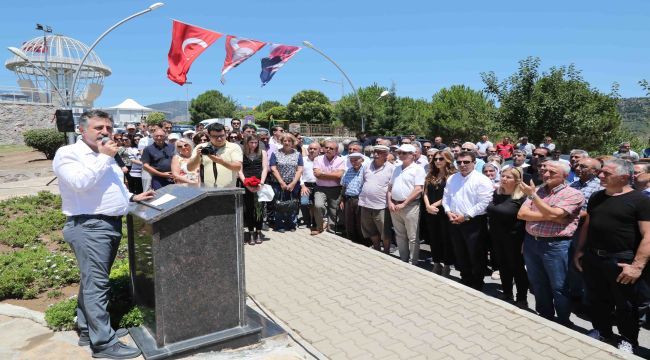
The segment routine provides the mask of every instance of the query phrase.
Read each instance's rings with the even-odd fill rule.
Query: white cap
[[[356,152],[354,153],[350,153],[348,154],[348,158],[362,158],[364,155],[361,153]]]
[[[398,149],[398,151],[411,153],[415,153],[416,151],[415,147],[413,145],[409,144],[402,144]]]
[[[372,148],[376,151],[389,151],[390,149],[390,148],[384,145],[376,145]]]
[[[188,130],[182,133],[184,134],[182,135],[186,136],[191,134],[195,134],[196,132],[193,130]]]
[[[179,134],[177,133],[170,133],[172,134],[168,135],[168,140],[179,140],[181,138]]]

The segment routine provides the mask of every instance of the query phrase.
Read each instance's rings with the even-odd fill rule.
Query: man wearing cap
[[[167,143],[173,145],[175,145],[176,141],[180,139],[182,137],[177,133],[172,133],[168,135],[167,139]]]
[[[394,170],[388,190],[387,196],[387,200],[395,233],[395,237],[399,250],[401,261],[408,262],[410,258],[411,264],[417,265],[419,261],[419,249],[418,228],[420,213],[420,199],[424,184],[426,174],[423,168],[415,163],[415,156],[416,150],[414,146],[410,144],[403,144],[397,152],[402,164]]]
[[[494,188],[490,179],[475,170],[476,154],[472,151],[462,151],[457,155],[456,162],[459,172],[450,176],[445,187],[442,203],[450,222],[449,233],[457,262],[456,265],[461,274],[461,283],[477,290],[481,291],[484,284],[484,273],[486,265],[485,247],[487,226],[486,215],[486,210],[493,197]]]
[[[373,150],[374,156],[373,161],[363,168],[363,186],[359,195],[359,199],[358,204],[360,208],[361,226],[362,233],[364,238],[370,238],[375,250],[381,251],[383,242],[383,250],[385,254],[390,254],[391,226],[390,212],[386,211],[387,205],[387,195],[389,186],[395,166],[387,161],[390,148],[384,145],[376,145]]]
[[[136,128],[135,124],[129,124],[126,126],[127,134],[127,135],[132,136],[134,136],[136,132]]]
[[[188,130],[184,132],[183,133],[183,137],[191,141],[192,141],[193,137],[196,133],[194,130]]]
[[[364,238],[361,233],[360,212],[358,205],[359,197],[363,184],[363,171],[364,155],[358,152],[353,152],[347,155],[347,160],[351,163],[351,167],[346,170],[341,180],[342,187],[340,202],[340,207],[344,214],[344,220],[347,238],[356,243],[364,244]]]
[[[175,153],[175,148],[173,144],[169,144],[165,142],[167,135],[163,129],[157,128],[153,134],[153,139],[154,143],[146,147],[143,151],[141,159],[143,165],[143,169],[151,175],[151,188],[155,190],[173,183],[173,175],[171,171],[171,163],[173,156]],[[144,191],[149,190],[145,188]]]

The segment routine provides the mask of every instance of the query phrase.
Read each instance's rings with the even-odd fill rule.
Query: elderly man
[[[570,327],[570,301],[567,280],[569,249],[572,237],[578,226],[579,214],[584,202],[584,197],[580,191],[568,186],[565,181],[571,168],[564,163],[553,161],[547,161],[543,169],[544,186],[535,189],[533,182],[520,184],[522,190],[528,197],[518,212],[518,218],[526,221],[526,232],[523,250],[524,258],[527,269],[530,284],[535,296],[537,312],[542,316],[552,321],[557,313],[557,322]]]
[[[637,179],[641,174],[646,174],[650,173],[650,164],[648,163],[636,163],[633,168],[634,170],[634,179],[635,183]]]
[[[175,148],[173,144],[166,143],[167,134],[163,129],[157,128],[153,134],[154,143],[146,147],[143,151],[141,158],[144,170],[151,175],[151,187],[155,190],[173,183],[173,175],[171,171],[171,162],[175,152]]]
[[[350,154],[355,153],[360,153],[362,156],[363,160],[362,165],[364,166],[370,163],[370,158],[364,155],[363,154],[363,148],[361,143],[357,141],[351,141],[347,146],[347,153],[348,155],[344,156],[344,157],[346,161],[346,169],[353,167],[353,165],[349,157]]]
[[[80,272],[80,284],[77,302],[77,326],[80,332],[79,346],[90,345],[94,358],[128,359],[137,357],[141,353],[139,349],[125,345],[117,340],[119,336],[124,336],[129,333],[124,329],[112,330],[110,323],[110,317],[107,309],[109,298],[109,275],[122,235],[122,217],[127,214],[129,201],[139,201],[151,199],[155,193],[150,191],[137,195],[130,194],[124,184],[122,172],[113,158],[119,149],[113,141],[108,140],[113,129],[113,121],[107,113],[97,110],[90,110],[81,115],[79,125],[82,137],[74,144],[62,147],[57,151],[53,163],[54,172],[58,178],[62,201],[62,211],[67,217],[63,232],[64,239],[74,250]]]
[[[314,201],[315,189],[317,180],[313,172],[314,161],[317,156],[319,156],[320,146],[319,142],[313,142],[308,146],[307,151],[308,155],[303,157],[303,171],[301,175],[301,208],[303,223],[309,227],[311,231],[315,231],[316,227]]]
[[[401,260],[407,263],[410,259],[411,264],[417,265],[419,261],[419,255],[420,245],[418,237],[418,228],[420,213],[420,199],[424,184],[426,174],[421,166],[415,164],[415,154],[416,150],[414,146],[409,144],[403,144],[398,150],[398,155],[401,161],[401,165],[396,167],[393,173],[390,184],[388,189],[387,200],[395,233],[395,239],[397,243]]]
[[[386,211],[387,205],[387,194],[389,186],[395,166],[387,161],[389,153],[389,147],[382,145],[376,145],[374,148],[374,160],[363,169],[363,177],[364,183],[359,198],[358,204],[360,208],[361,228],[363,236],[371,240],[375,250],[381,251],[383,243],[383,250],[385,254],[390,254],[391,226],[390,212]]]
[[[364,155],[358,152],[351,152],[347,157],[352,166],[346,170],[341,180],[342,188],[340,202],[339,202],[341,210],[343,210],[345,227],[346,233],[346,237],[356,243],[364,244],[364,238],[361,232],[361,225],[360,210],[358,205],[359,199],[363,184],[363,171]]]
[[[541,170],[542,166],[549,158],[549,152],[547,148],[543,147],[539,147],[533,151],[533,155],[530,162],[530,166],[526,170],[523,175],[523,180],[528,184],[532,178],[535,185],[538,186],[543,183]]]
[[[550,151],[548,152],[553,152],[555,148],[555,144],[552,142],[552,138],[549,136],[547,136],[544,138],[544,142],[539,145],[540,149],[542,147],[547,149]]]
[[[633,190],[629,184],[632,171],[632,164],[626,160],[616,159],[610,161],[606,161],[599,175],[601,183],[605,189],[594,193],[590,199],[584,224],[574,262],[577,268],[583,271],[588,301],[590,305],[592,324],[594,328],[588,335],[598,339],[613,339],[612,325],[616,323],[621,339],[617,345],[620,350],[631,353],[638,344],[638,304],[637,288],[642,281],[642,274],[650,256],[650,200],[638,191]]]
[[[639,155],[635,151],[631,150],[631,146],[630,142],[622,142],[619,146],[619,150],[613,153],[613,156],[620,158],[621,157],[626,156],[630,157],[631,161],[635,162],[639,160]]]
[[[592,194],[602,189],[598,175],[601,168],[601,163],[597,159],[589,158],[585,158],[578,161],[576,168],[577,180],[570,184],[570,187],[581,191],[585,199],[583,206],[580,212],[580,220],[577,231],[575,231],[569,253],[571,259],[578,245],[578,239],[587,214],[587,207]],[[575,302],[580,303],[583,301],[584,293],[584,286],[582,277],[574,266],[570,264],[569,269],[568,283],[570,295]]]
[[[321,232],[327,230],[328,224],[323,221],[324,216],[328,216],[329,222],[332,226],[336,226],[337,211],[339,204],[339,200],[341,193],[341,188],[340,181],[346,169],[344,159],[338,155],[338,145],[336,141],[330,140],[326,140],[324,143],[325,154],[315,158],[313,166],[316,179],[316,184],[314,200],[314,204],[316,211],[316,219],[317,229],[311,231],[311,235],[317,235]]]
[[[570,183],[574,182],[576,178],[576,168],[579,163],[581,159],[589,157],[589,155],[587,151],[579,149],[575,149],[570,151],[570,158],[569,162],[571,169],[570,173],[567,177],[567,181]]]
[[[534,144],[528,142],[528,137],[524,136],[520,138],[520,141],[518,145],[517,143],[517,149],[524,151],[526,155],[526,157],[531,157],[532,155],[533,150],[536,148]]]
[[[447,148],[447,145],[443,143],[443,141],[442,137],[438,136],[437,135],[434,139],[434,142],[433,147],[439,150],[443,150],[443,149]]]
[[[486,209],[493,197],[494,188],[490,179],[475,170],[476,157],[474,151],[463,151],[458,154],[456,161],[459,172],[452,175],[447,181],[444,191],[442,204],[451,224],[449,232],[456,259],[457,268],[461,274],[461,282],[465,285],[480,291],[484,284],[484,273],[486,265],[486,244],[487,228]]]

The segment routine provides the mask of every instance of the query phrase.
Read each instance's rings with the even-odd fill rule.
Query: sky
[[[285,65],[265,87],[260,86],[260,59],[268,54],[268,46],[226,75],[227,81],[223,86],[219,81],[225,53],[225,36],[218,40],[195,61],[188,75],[191,85],[179,86],[166,78],[167,56],[171,40],[172,18],[219,32],[267,42],[301,46],[302,40],[308,40],[338,63],[358,88],[376,83],[387,88],[395,84],[398,95],[429,99],[437,90],[461,83],[475,89],[482,89],[481,72],[494,71],[500,80],[514,73],[520,60],[530,56],[542,58],[541,70],[574,63],[591,86],[607,94],[615,81],[619,84],[622,97],[637,97],[646,95],[637,81],[650,78],[650,0],[634,0],[618,2],[596,0],[528,2],[518,1],[371,1],[333,0],[325,1],[253,0],[229,1],[168,0],[163,7],[127,22],[109,34],[94,50],[113,73],[106,78],[103,93],[95,102],[95,107],[109,107],[131,97],[143,105],[195,97],[205,91],[215,89],[231,97],[243,106],[254,106],[265,100],[276,100],[286,104],[296,92],[307,89],[320,90],[333,101],[341,97],[341,86],[320,79],[342,82],[343,77],[333,65],[313,50],[305,47]],[[0,45],[19,47],[25,41],[43,34],[34,28],[37,22],[51,26],[55,33],[72,37],[89,45],[111,25],[155,2],[138,0],[85,1],[77,0],[34,0],[3,3],[3,19],[0,23]],[[17,86],[15,74],[3,67],[0,71],[0,88]],[[346,82],[343,90],[347,94],[352,90]],[[4,60],[12,56],[6,50]]]

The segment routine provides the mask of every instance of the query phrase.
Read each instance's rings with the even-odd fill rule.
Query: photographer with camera
[[[194,171],[203,164],[202,181],[206,186],[219,187],[235,187],[238,177],[238,173],[242,165],[243,155],[241,147],[237,144],[228,142],[226,137],[227,135],[223,124],[217,123],[212,123],[206,127],[210,142],[206,143],[202,143],[196,146],[187,165],[188,171]]]

